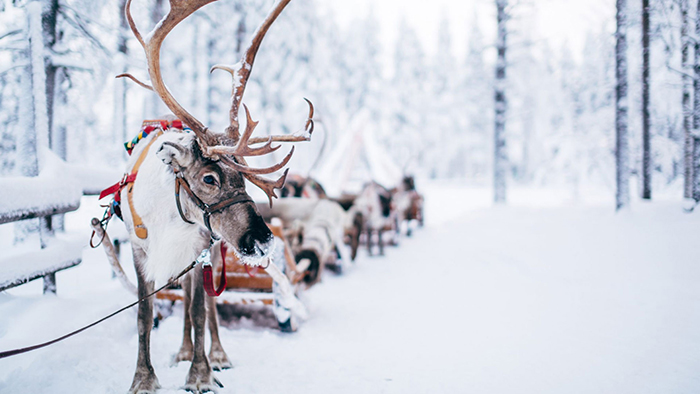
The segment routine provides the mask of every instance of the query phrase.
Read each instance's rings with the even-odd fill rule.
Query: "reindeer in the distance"
[[[272,145],[273,141],[285,142],[308,141],[313,127],[312,106],[304,135],[271,136],[266,138],[251,137],[256,125],[246,107],[246,129],[240,134],[239,113],[241,102],[257,51],[266,32],[290,0],[281,0],[270,13],[256,33],[241,62],[234,66],[217,66],[213,68],[230,72],[234,78],[229,125],[222,134],[213,133],[179,104],[168,90],[162,78],[160,67],[160,49],[163,41],[173,28],[201,7],[216,0],[170,0],[170,11],[148,35],[142,36],[136,27],[130,12],[131,0],[128,0],[125,11],[131,30],[145,51],[151,85],[139,81],[129,73],[122,75],[155,92],[179,120],[194,133],[154,131],[136,145],[127,167],[127,174],[138,174],[134,177],[125,177],[118,194],[123,204],[122,212],[132,243],[138,282],[138,297],[142,298],[153,290],[155,282],[164,282],[183,270],[217,237],[221,237],[236,249],[243,263],[259,266],[271,251],[274,239],[245,189],[244,178],[264,190],[271,202],[276,190],[284,185],[287,172],[274,182],[258,175],[273,173],[283,168],[290,160],[293,150],[279,163],[267,168],[250,168],[244,157],[266,155],[280,148]],[[204,350],[205,310],[205,295],[202,286],[202,267],[197,266],[185,291],[191,291],[189,314],[195,332],[191,366],[184,389],[195,392],[214,391],[219,383],[215,378]],[[160,387],[150,360],[149,344],[153,317],[153,302],[150,298],[139,303],[138,314],[139,349],[136,369],[130,393],[153,393]]]
[[[359,238],[362,232],[366,232],[367,238],[366,237],[368,254],[372,257],[372,236],[376,232],[379,251],[379,255],[384,256],[384,243],[383,236],[385,231],[390,231],[390,244],[397,245],[397,238],[395,233],[396,225],[396,213],[393,205],[391,192],[376,182],[371,181],[366,183],[358,196],[354,199],[353,204],[349,209],[349,213],[355,226],[357,227],[356,232],[352,236],[357,238],[352,240],[355,246],[359,244]]]

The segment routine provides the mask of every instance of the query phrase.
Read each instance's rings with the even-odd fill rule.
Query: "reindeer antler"
[[[272,146],[273,141],[286,142],[309,141],[313,130],[313,104],[305,98],[310,107],[304,133],[300,135],[287,135],[251,138],[253,132],[258,123],[252,120],[248,108],[244,105],[247,120],[245,132],[240,136],[238,113],[255,58],[263,38],[276,19],[291,0],[280,0],[256,32],[250,45],[237,65],[233,66],[216,65],[210,70],[221,69],[229,72],[233,76],[232,103],[229,113],[230,124],[226,129],[226,136],[217,136],[210,132],[205,126],[178,103],[164,84],[160,68],[160,49],[165,38],[178,24],[200,8],[217,0],[170,0],[170,11],[144,39],[136,27],[130,11],[131,0],[127,0],[125,11],[128,23],[136,38],[145,50],[151,85],[141,82],[130,74],[122,74],[116,77],[127,77],[146,89],[152,90],[158,94],[168,108],[181,120],[193,130],[205,156],[212,157],[218,156],[266,193],[272,204],[272,197],[277,197],[273,189],[282,187],[286,178],[287,170],[276,182],[262,178],[256,174],[268,174],[278,171],[288,163],[294,151],[293,147],[281,162],[267,168],[250,168],[243,157],[264,155],[276,151],[280,146]],[[258,147],[250,146],[265,143]],[[231,141],[237,145],[231,146]]]
[[[128,0],[126,6],[126,16],[130,27],[136,38],[145,50],[152,90],[156,92],[168,108],[182,121],[190,127],[204,146],[212,145],[217,141],[212,133],[198,120],[180,105],[168,90],[163,81],[160,66],[160,49],[165,38],[172,30],[178,24],[200,8],[216,0],[170,0],[170,11],[144,39],[138,30],[132,17],[130,9],[132,0]],[[145,87],[149,86],[140,82],[130,74],[125,75]]]
[[[235,66],[215,65],[209,72],[219,69],[229,72],[233,76],[232,100],[232,104],[229,112],[230,124],[226,131],[229,137],[235,141],[239,138],[239,127],[238,114],[249,76],[250,76],[256,55],[263,39],[270,27],[286,6],[291,0],[281,0],[273,9],[258,29],[255,34],[250,45],[245,52],[241,60]]]

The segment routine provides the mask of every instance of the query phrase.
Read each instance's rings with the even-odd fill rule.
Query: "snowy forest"
[[[369,130],[401,170],[425,179],[450,179],[476,185],[495,185],[496,200],[505,199],[505,184],[566,189],[574,200],[592,190],[616,194],[616,130],[626,128],[623,179],[632,177],[631,193],[641,195],[652,190],[692,196],[692,142],[700,127],[698,83],[700,52],[694,40],[700,27],[688,0],[652,0],[644,2],[618,2],[619,18],[608,5],[598,24],[588,26],[582,53],[573,53],[567,44],[554,44],[533,34],[533,16],[538,12],[537,1],[496,1],[489,16],[496,31],[484,32],[476,12],[462,17],[468,27],[467,48],[456,52],[450,23],[445,16],[430,52],[408,21],[401,22],[394,47],[381,46],[379,18],[371,12],[341,29],[331,13],[319,13],[319,0],[294,0],[262,46],[246,101],[255,119],[262,120],[258,133],[293,133],[301,126],[305,96],[315,103],[326,147],[320,152],[321,143],[302,148],[292,163],[297,172],[307,171],[321,152],[321,164],[353,126]],[[141,122],[168,113],[158,97],[127,80],[113,77],[126,72],[146,79],[145,59],[123,16],[124,1],[97,2],[76,0],[6,1],[0,2],[0,172],[1,176],[34,175],[27,140],[35,138],[68,162],[91,167],[115,167],[126,158],[121,145],[137,132]],[[271,5],[271,1],[235,0],[210,4],[177,29],[165,43],[162,58],[163,77],[181,103],[212,129],[224,129],[229,96],[228,76],[221,72],[207,73],[214,64],[233,64]],[[134,19],[147,31],[168,11],[166,0],[134,2]],[[626,95],[619,104],[626,120],[619,120],[616,67],[625,67]],[[643,53],[649,54],[648,73],[643,73]],[[648,3],[648,20],[644,24],[642,8]]]
[[[292,394],[517,393],[656,394],[700,392],[700,347],[700,242],[700,0],[354,0],[0,0],[0,393],[279,393]]]

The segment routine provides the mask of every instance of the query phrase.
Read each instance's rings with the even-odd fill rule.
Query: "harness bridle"
[[[253,201],[249,195],[245,193],[217,203],[212,205],[210,205],[201,200],[191,189],[187,181],[180,172],[176,172],[175,195],[176,203],[178,211],[183,221],[190,224],[195,224],[186,217],[182,209],[180,199],[180,187],[184,188],[198,208],[203,212],[203,219],[206,226],[214,239],[214,232],[211,227],[210,222],[211,215],[219,212],[232,205]]]

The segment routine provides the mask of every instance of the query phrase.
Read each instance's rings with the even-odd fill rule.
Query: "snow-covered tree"
[[[426,89],[427,71],[425,54],[415,31],[406,21],[401,20],[399,30],[399,35],[394,53],[394,74],[392,80],[392,98],[387,106],[390,116],[390,128],[383,131],[383,141],[387,146],[392,154],[395,161],[404,165],[408,163],[423,175],[431,176],[426,160],[427,142],[431,133],[435,132],[434,126],[428,125],[425,112],[426,104]]]
[[[650,7],[649,0],[642,0],[642,55],[643,53],[642,66],[642,125],[643,129],[642,136],[643,140],[642,169],[642,198],[647,199],[651,199],[651,171],[652,169],[650,124],[651,116],[649,107],[650,103],[650,84],[649,80],[650,76]],[[696,53],[699,51],[696,46]]]
[[[461,117],[464,112],[460,108],[460,101],[462,94],[458,80],[456,62],[452,46],[452,38],[448,16],[443,13],[438,34],[437,52],[431,63],[427,81],[429,85],[427,94],[433,99],[427,101],[427,122],[430,128],[423,137],[430,152],[426,160],[430,165],[430,173],[437,177],[444,178],[450,178],[464,171],[464,166],[461,162],[461,156],[465,154],[465,131]],[[450,144],[444,144],[449,140],[454,142]]]
[[[692,178],[690,187],[691,191],[691,196],[696,202],[700,200],[700,42],[697,37],[700,37],[700,0],[696,7],[694,49],[694,74],[693,72],[694,79],[693,83],[694,87],[693,92],[694,96],[693,109],[693,128],[691,146],[686,146],[686,149],[690,149],[691,162],[692,162],[690,171],[692,174]],[[685,152],[686,156],[689,153]]]
[[[626,0],[617,0],[617,11],[616,18],[617,22],[616,41],[616,111],[615,119],[616,131],[616,208],[617,210],[627,207],[630,201],[629,190],[629,173],[628,166],[629,156],[627,128],[628,128],[628,101],[627,92],[628,88],[627,77],[627,7]]]
[[[684,164],[684,198],[692,198],[692,147],[693,143],[691,134],[692,120],[691,93],[692,78],[690,72],[690,29],[689,0],[680,0],[681,24],[681,67],[683,83],[682,99],[683,115],[683,124],[684,146],[683,150]]]
[[[365,18],[353,21],[346,35],[342,51],[339,55],[342,62],[343,73],[342,77],[343,90],[341,94],[346,98],[346,110],[353,115],[363,108],[367,108],[375,119],[379,114],[380,104],[378,100],[380,84],[382,77],[382,68],[379,57],[380,53],[379,41],[379,23],[373,13],[369,12]]]
[[[497,37],[496,46],[497,54],[494,90],[495,103],[494,136],[494,203],[505,203],[506,199],[506,182],[508,162],[506,151],[506,112],[507,108],[506,91],[506,69],[507,65],[506,61],[507,39],[507,21],[509,17],[506,11],[508,4],[508,0],[496,0],[497,14]]]
[[[474,11],[470,24],[471,28],[468,41],[467,53],[462,73],[458,73],[461,77],[463,86],[460,90],[464,95],[464,101],[460,102],[466,116],[464,128],[465,143],[464,152],[461,156],[465,166],[464,175],[474,180],[484,180],[491,171],[488,165],[491,161],[490,148],[490,142],[492,119],[492,104],[490,98],[493,91],[492,83],[494,75],[488,70],[484,57],[487,47],[484,41],[483,35],[479,27],[477,15]]]

